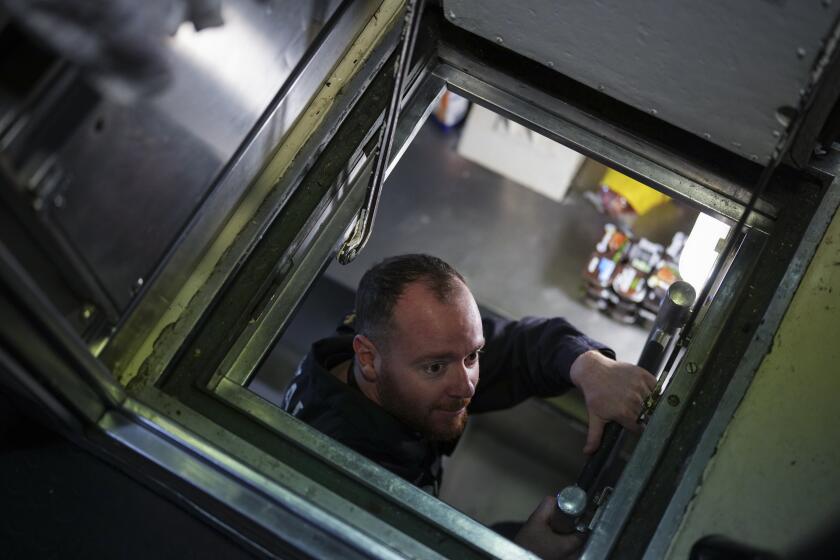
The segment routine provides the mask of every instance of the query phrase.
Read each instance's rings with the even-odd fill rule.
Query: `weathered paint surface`
[[[524,3],[501,0],[444,0],[445,16],[458,26],[533,59],[587,85],[741,155],[766,164],[783,128],[776,115],[780,107],[798,107],[802,89],[807,86],[823,43],[840,11],[840,3],[817,0],[789,1],[779,0],[631,2],[621,0],[577,1],[536,0]]]
[[[840,278],[840,216],[839,212],[834,217],[776,333],[771,350],[765,357],[704,475],[704,479],[686,514],[669,552],[668,558],[687,558],[691,546],[701,536],[716,534],[776,552],[788,551],[840,514],[840,449],[837,430],[840,425]]]

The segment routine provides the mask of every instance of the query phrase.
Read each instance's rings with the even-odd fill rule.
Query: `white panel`
[[[580,154],[480,106],[474,105],[469,114],[458,147],[458,154],[556,201],[562,199],[585,158]]]

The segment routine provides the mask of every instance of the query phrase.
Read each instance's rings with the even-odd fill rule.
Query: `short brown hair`
[[[424,254],[406,254],[387,258],[371,268],[365,273],[360,281],[356,295],[355,305],[356,311],[355,327],[357,332],[379,342],[384,342],[392,318],[395,305],[407,286],[413,282],[423,281],[441,301],[446,301],[456,287],[458,282],[466,284],[464,278],[450,265],[439,258]]]

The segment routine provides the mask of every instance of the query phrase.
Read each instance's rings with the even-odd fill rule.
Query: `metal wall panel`
[[[645,111],[753,161],[766,164],[784,128],[785,113],[798,106],[803,89],[807,87],[826,40],[836,25],[840,3],[816,0],[794,2],[763,0],[694,2],[687,0],[668,2],[624,2],[620,0],[593,2],[559,2],[544,0],[522,4],[500,0],[444,0],[446,19],[462,28],[519,53],[632,106]]]
[[[203,199],[211,191],[217,176],[231,159],[284,83],[290,78],[338,2],[257,2],[253,0],[228,0],[223,5],[224,26],[195,32],[190,24],[184,24],[169,41],[167,54],[174,78],[171,87],[159,95],[127,106],[104,100],[84,120],[57,155],[69,181],[54,218],[94,272],[118,311],[124,311],[139,287],[146,282]],[[280,120],[274,124],[279,130],[289,125]]]

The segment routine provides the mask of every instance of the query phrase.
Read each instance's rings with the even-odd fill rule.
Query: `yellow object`
[[[670,201],[669,197],[643,184],[612,169],[608,169],[603,178],[601,184],[609,188],[626,199],[635,212],[639,215],[643,215],[655,207]]]

